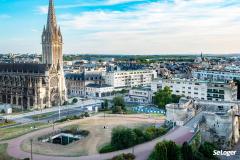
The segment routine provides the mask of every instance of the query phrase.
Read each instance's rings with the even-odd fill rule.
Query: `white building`
[[[170,87],[170,90],[171,88],[173,94],[198,99],[204,100],[223,101],[236,101],[237,99],[237,87],[234,82],[230,81],[226,82],[220,81],[209,81],[205,80],[189,79],[181,79],[175,78],[173,79],[161,79],[153,82],[151,86],[152,91],[155,92],[160,89],[164,89],[165,86]]]
[[[98,98],[102,97],[111,96],[113,91],[114,91],[114,88],[111,86],[104,84],[88,84],[86,87],[85,95],[88,97],[100,97]]]
[[[157,75],[156,71],[152,70],[134,70],[130,71],[121,71],[107,72],[105,76],[105,83],[114,87],[115,88],[122,88],[140,86],[145,86],[150,85],[153,79],[157,77]]]
[[[193,78],[201,79],[206,80],[204,79],[209,80],[231,80],[236,79],[240,80],[240,72],[231,71],[227,71],[211,70],[195,70],[197,71],[193,71],[192,76],[193,74]]]
[[[152,102],[152,96],[153,96],[152,92],[150,88],[135,88],[137,89],[133,89],[129,90],[129,92],[127,96],[125,97],[125,101],[128,102],[146,104],[151,104]]]

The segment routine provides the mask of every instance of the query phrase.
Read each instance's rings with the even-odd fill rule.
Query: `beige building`
[[[170,104],[166,105],[166,120],[168,121],[175,122],[179,126],[183,126],[188,127],[194,129],[199,128],[202,140],[212,142],[223,148],[229,149],[239,141],[239,123],[238,119],[239,113],[238,109],[239,107],[239,102],[235,101],[235,102],[218,101],[198,100],[181,98],[178,104]]]
[[[24,109],[38,108],[38,109],[62,104],[66,99],[66,91],[64,75],[63,73],[62,48],[63,41],[60,29],[57,25],[56,17],[55,12],[53,0],[49,0],[49,4],[47,24],[44,28],[42,35],[42,49],[43,55],[42,64],[30,63],[0,63],[0,103],[12,104]]]
[[[157,77],[157,75],[156,71],[152,70],[133,70],[131,71],[119,71],[107,72],[104,78],[105,78],[105,83],[114,87],[115,88],[124,88],[140,86],[145,86],[150,85],[153,79]]]

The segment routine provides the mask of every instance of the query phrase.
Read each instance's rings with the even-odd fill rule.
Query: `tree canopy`
[[[172,94],[172,92],[170,88],[170,87],[165,86],[163,90],[158,90],[160,91],[156,92],[153,99],[155,104],[160,108],[165,108],[165,105],[171,103],[177,103],[179,101],[180,97],[181,96],[179,96]]]

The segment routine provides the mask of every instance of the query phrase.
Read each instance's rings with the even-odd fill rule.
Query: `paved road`
[[[179,144],[183,144],[182,143],[191,139],[193,135],[189,128],[185,127],[176,127],[176,128],[172,130],[162,137],[146,143],[138,145],[134,147],[134,154],[136,155],[136,159],[139,160],[146,160],[152,151],[155,145],[159,142],[163,140],[170,140],[174,141]],[[8,143],[8,147],[7,151],[10,156],[17,158],[23,158],[30,157],[30,153],[22,151],[21,148],[21,144],[24,140],[29,138],[30,137],[35,137],[36,135],[40,135],[51,132],[52,128],[51,127],[49,128],[43,129],[39,131],[33,132],[22,136],[8,141],[2,142],[0,143]],[[112,158],[112,157],[122,153],[132,153],[133,149],[131,148],[129,149],[123,150],[115,152],[104,154],[99,154],[87,156],[75,157],[67,157],[47,156],[35,154],[33,155],[33,159],[36,160],[104,160]],[[68,122],[57,126],[54,128],[58,129],[65,126],[74,124],[77,122],[75,121],[71,122]]]
[[[14,120],[20,123],[28,123],[32,120],[28,117],[30,117],[34,115],[47,113],[52,112],[57,112],[59,111],[59,107],[58,106],[56,107],[49,108],[42,110],[29,112],[15,115],[11,115],[1,116],[4,118],[11,119],[9,120]],[[84,101],[80,101],[77,103],[73,105],[60,106],[60,110],[64,111],[65,110],[71,110],[75,108],[83,108],[87,106],[91,106],[100,105],[102,101],[100,100],[96,100],[91,99]]]

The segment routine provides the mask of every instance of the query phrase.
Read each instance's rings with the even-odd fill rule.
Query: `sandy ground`
[[[118,115],[113,115],[105,117],[101,116],[97,116],[81,120],[75,122],[70,125],[78,125],[80,129],[88,130],[90,133],[85,139],[72,143],[66,146],[59,145],[48,143],[43,143],[38,141],[37,138],[38,137],[48,133],[44,133],[34,136],[33,147],[33,152],[38,154],[60,156],[77,156],[90,155],[97,154],[99,147],[106,143],[110,142],[111,136],[111,130],[115,127],[121,125],[128,127],[134,127],[153,124],[156,123],[161,123],[163,122],[162,118],[149,118],[144,115],[130,115],[126,116]],[[25,139],[20,147],[25,151],[30,152],[30,139]],[[104,125],[106,125],[108,129],[104,129]]]

